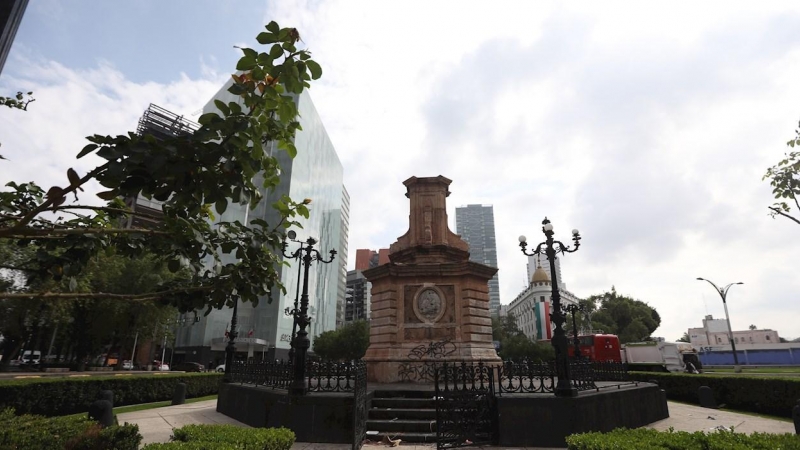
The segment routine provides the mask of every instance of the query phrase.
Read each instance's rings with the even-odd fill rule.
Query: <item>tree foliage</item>
[[[92,135],[77,157],[93,154],[105,162],[84,174],[67,168],[64,183],[44,189],[33,183],[10,182],[0,194],[0,241],[31,249],[33,256],[13,267],[31,273],[40,286],[22,292],[0,291],[0,297],[11,299],[104,299],[154,301],[172,305],[184,311],[232,306],[235,300],[256,303],[273,289],[283,289],[277,273],[281,243],[288,227],[299,226],[297,216],[308,217],[310,198],[297,203],[286,196],[272,205],[282,218],[275,224],[257,218],[248,222],[214,222],[214,210],[221,215],[230,203],[256,208],[266,190],[276,187],[280,179],[277,158],[264,148],[270,141],[293,157],[297,151],[292,141],[299,125],[294,97],[310,86],[308,82],[321,76],[321,67],[310,58],[310,52],[295,47],[301,38],[295,28],[281,28],[273,21],[257,37],[258,42],[269,47],[264,53],[244,47],[229,92],[239,97],[237,102],[215,102],[220,113],[206,113],[199,118],[201,129],[190,135],[159,140],[151,135]],[[155,283],[145,292],[138,294],[79,289],[78,277],[101,252],[134,259],[150,253],[173,272],[184,270],[191,276]],[[120,225],[137,214],[121,200],[142,197],[162,202],[163,220],[148,229],[129,229]],[[97,182],[107,190],[96,195],[108,203],[99,207],[78,198],[85,185]],[[67,280],[66,289],[60,289],[62,280]]]
[[[348,324],[334,331],[327,331],[322,333],[313,340],[313,352],[322,359],[331,360],[352,360],[361,359],[364,355],[369,345],[369,325],[367,321],[359,320]]]
[[[23,94],[23,92],[17,92],[15,96],[11,97],[0,97],[0,106],[6,106],[12,109],[16,109],[26,111],[29,104],[36,100],[32,96],[33,92],[27,92],[27,94]],[[0,153],[0,160],[6,159]]]
[[[535,342],[527,337],[520,329],[516,322],[516,317],[510,313],[503,317],[493,317],[492,322],[493,340],[500,341],[500,348],[498,355],[504,360],[513,360],[517,361],[525,359],[536,361],[548,361],[555,358],[554,350],[551,344]]]
[[[797,211],[800,211],[800,202],[797,200],[800,195],[800,152],[794,151],[785,154],[785,158],[774,166],[768,168],[762,179],[769,179],[773,189],[772,193],[777,201],[773,205],[769,207],[771,217],[781,216],[800,224],[800,219],[796,218]],[[800,146],[800,128],[795,131],[797,136],[787,142],[787,146],[793,149],[797,146]],[[792,208],[796,208],[792,215]]]
[[[627,296],[619,295],[613,287],[611,291],[591,296],[582,302],[591,319],[591,328],[595,330],[601,330],[605,333],[616,334],[622,343],[640,341],[651,336],[654,331],[659,327],[661,320],[657,310],[646,303]]]

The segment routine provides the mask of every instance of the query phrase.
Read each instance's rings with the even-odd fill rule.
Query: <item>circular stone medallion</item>
[[[437,290],[430,288],[424,288],[417,297],[416,304],[417,313],[421,319],[427,322],[434,322],[439,319],[443,310],[443,302]]]

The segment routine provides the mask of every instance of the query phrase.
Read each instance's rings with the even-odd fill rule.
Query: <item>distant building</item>
[[[707,315],[703,320],[703,328],[692,328],[688,329],[688,334],[692,345],[696,347],[721,346],[723,345],[730,346],[730,341],[728,330],[727,320],[723,319],[713,319],[712,315]],[[776,344],[780,343],[780,338],[777,331],[766,329],[755,330],[733,331],[734,342],[736,345],[757,344]]]
[[[532,256],[528,256],[528,266],[527,264],[528,281],[532,278],[537,267],[541,266],[547,275],[550,277],[551,275],[550,263],[545,255],[534,255]],[[567,289],[562,275],[560,262],[560,258],[556,255],[555,260],[555,264],[558,287],[561,289]]]
[[[482,205],[472,204],[456,208],[456,215],[455,219],[456,233],[460,235],[463,240],[469,244],[470,260],[493,267],[498,267],[493,210],[493,205]],[[499,272],[488,282],[489,292],[489,308],[492,315],[497,316],[500,307],[499,278]]]
[[[1,73],[11,48],[28,3],[28,0],[3,0],[0,4],[0,72]]]
[[[376,251],[368,249],[356,249],[356,258],[355,269],[361,271],[376,267],[385,264],[389,262],[389,248],[385,249],[380,249]]]
[[[552,339],[553,326],[550,319],[552,300],[552,288],[550,276],[540,265],[533,273],[528,287],[521,292],[508,306],[507,312],[515,317],[518,328],[529,338],[535,340]],[[580,299],[572,293],[563,289],[559,289],[562,305],[577,304]]]
[[[347,263],[349,232],[349,219],[350,197],[346,188],[342,185],[342,223],[340,240],[342,248],[338,251],[345,256],[338,259],[340,267],[339,284],[338,296],[336,306],[336,329],[340,328],[345,323],[346,295],[347,271]]]
[[[200,125],[184,118],[163,108],[151,103],[140,119],[137,128],[138,136],[151,135],[159,140],[190,135],[199,129]],[[162,208],[163,202],[153,199],[148,199],[140,195],[137,198],[124,198],[125,204],[137,215],[130,215],[124,225],[128,228],[149,228],[161,221],[163,215]]]
[[[506,317],[508,313],[508,311],[509,305],[501,304],[500,308],[498,310],[498,316],[501,317]]]
[[[347,284],[346,297],[345,316],[344,323],[350,323],[359,320],[369,320],[370,314],[371,284],[364,276],[360,270],[352,270],[347,272]]]

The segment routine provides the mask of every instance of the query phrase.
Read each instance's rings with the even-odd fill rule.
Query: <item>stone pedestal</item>
[[[458,361],[494,363],[500,362],[492,343],[491,317],[489,310],[488,282],[496,272],[496,268],[469,261],[468,245],[447,227],[446,200],[450,179],[440,176],[429,178],[411,178],[405,181],[411,206],[409,231],[390,247],[389,263],[363,272],[372,284],[370,334],[370,345],[364,358],[367,363],[368,381],[385,383],[400,382],[414,382],[425,383],[433,381],[433,365],[445,361]]]

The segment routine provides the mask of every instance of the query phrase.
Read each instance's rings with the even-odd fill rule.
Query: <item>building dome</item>
[[[537,284],[538,283],[545,283],[549,284],[551,280],[545,270],[539,264],[537,268],[534,272],[531,279],[531,283]]]

